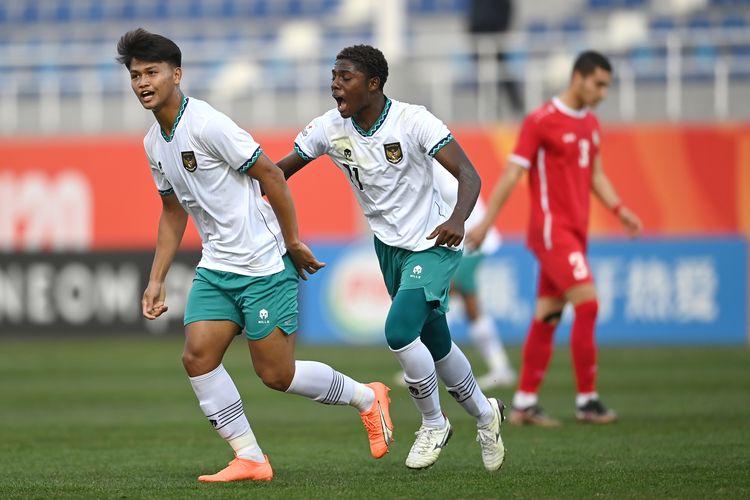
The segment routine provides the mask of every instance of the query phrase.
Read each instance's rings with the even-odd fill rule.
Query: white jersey
[[[365,131],[350,118],[345,120],[335,108],[310,122],[296,137],[294,149],[302,159],[309,161],[327,153],[333,162],[349,179],[358,202],[372,230],[379,240],[388,245],[413,251],[420,251],[434,246],[434,240],[427,240],[427,236],[450,216],[451,210],[441,196],[434,182],[432,162],[435,154],[453,138],[445,124],[421,106],[404,103],[386,98],[385,106],[380,116],[370,130]]]
[[[166,136],[157,122],[150,128],[144,139],[144,145],[155,183],[162,196],[174,193],[195,224],[202,240],[202,257],[199,267],[251,276],[261,276],[273,274],[284,269],[282,257],[286,250],[277,220],[270,205],[261,197],[260,184],[245,173],[258,159],[263,151],[249,133],[239,127],[228,117],[201,100],[184,97],[170,136]]]
[[[434,161],[435,179],[439,190],[443,198],[451,207],[455,207],[457,201],[458,181],[452,174],[436,161]],[[492,226],[478,250],[482,255],[490,255],[494,253],[499,249],[501,242],[500,233]],[[468,232],[479,224],[485,216],[486,208],[480,196],[465,223],[465,231]]]

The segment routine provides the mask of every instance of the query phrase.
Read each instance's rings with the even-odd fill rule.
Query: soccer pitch
[[[326,406],[264,388],[252,371],[245,343],[237,339],[224,361],[242,393],[246,411],[261,446],[270,457],[276,477],[269,483],[199,484],[196,476],[220,470],[231,458],[231,449],[213,432],[199,408],[180,363],[181,338],[143,338],[123,340],[88,340],[0,341],[0,498],[12,498],[422,498],[532,498],[547,497],[666,498],[749,497],[750,491],[750,352],[747,348],[601,348],[600,353],[600,389],[605,403],[620,412],[619,424],[597,427],[575,424],[572,413],[573,383],[567,347],[558,346],[540,399],[547,412],[565,420],[560,429],[503,427],[508,456],[501,471],[487,474],[482,465],[473,422],[443,390],[443,406],[456,430],[435,467],[424,471],[409,471],[403,463],[420,421],[406,390],[390,384],[398,364],[385,347],[368,348],[300,346],[297,358],[322,360],[364,382],[379,379],[392,386],[392,412],[396,440],[389,454],[377,462],[370,457],[365,433],[355,409]],[[508,402],[513,390],[490,392]],[[483,373],[482,364],[473,356],[476,372]],[[515,347],[510,353],[516,366],[519,352]]]

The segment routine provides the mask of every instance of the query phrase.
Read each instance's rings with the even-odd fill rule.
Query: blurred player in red
[[[482,241],[524,171],[529,171],[531,211],[527,242],[540,265],[536,309],[523,350],[519,388],[514,396],[510,422],[519,425],[557,426],[561,423],[544,413],[538,403],[538,391],[544,377],[553,350],[553,335],[566,303],[573,304],[574,316],[571,335],[571,349],[577,389],[576,416],[578,421],[603,424],[617,421],[617,414],[603,405],[596,390],[596,350],[594,331],[598,310],[598,299],[587,257],[589,204],[591,190],[618,218],[631,238],[641,231],[641,220],[623,204],[602,168],[600,156],[600,124],[591,109],[606,97],[612,77],[611,63],[598,52],[586,51],[575,60],[569,87],[558,96],[540,106],[525,118],[516,147],[489,201],[487,214],[481,224],[467,235],[467,245],[476,245]]]

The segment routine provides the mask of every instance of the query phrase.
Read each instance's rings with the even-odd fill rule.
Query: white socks
[[[477,349],[483,358],[489,369],[490,373],[496,373],[508,370],[510,369],[510,364],[494,322],[491,317],[485,314],[469,325],[469,334]]]
[[[331,367],[323,363],[312,361],[296,361],[294,378],[285,392],[304,396],[324,404],[335,405],[351,405],[358,409],[360,413],[369,410],[373,405],[375,396],[373,390],[366,386],[335,370]]]
[[[435,366],[439,377],[445,384],[448,391],[466,411],[477,419],[477,426],[483,426],[489,424],[493,417],[492,408],[486,397],[479,388],[471,369],[470,363],[458,346],[452,343],[451,349],[445,357],[435,362]]]
[[[404,378],[413,401],[422,415],[422,425],[441,429],[445,427],[446,421],[440,406],[437,377],[436,378],[435,364],[427,347],[417,338],[410,344],[398,350],[392,351],[404,370]]]
[[[233,381],[221,363],[216,369],[201,376],[188,377],[199,402],[201,408],[211,424],[222,438],[226,440],[234,449],[236,456],[250,460],[264,462],[264,457],[245,415],[240,395]]]
[[[538,400],[538,396],[536,393],[532,393],[520,391],[517,391],[514,395],[512,403],[513,408],[518,409],[524,409],[528,408],[537,404]]]

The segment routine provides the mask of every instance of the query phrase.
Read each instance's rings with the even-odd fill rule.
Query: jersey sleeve
[[[218,114],[210,119],[204,126],[199,139],[207,152],[222,160],[232,168],[241,172],[245,172],[253,166],[263,152],[260,146],[253,138],[250,133],[240,127],[224,114]]]
[[[146,155],[154,182],[160,195],[165,196],[172,194],[174,190],[164,174],[158,163],[153,160],[149,152],[147,147],[145,147],[145,151]]]
[[[518,140],[514,150],[508,159],[527,169],[531,166],[533,159],[535,158],[540,145],[539,130],[539,126],[536,119],[529,115],[525,119],[522,125]]]
[[[299,132],[295,139],[294,146],[294,151],[304,160],[309,162],[327,153],[329,145],[325,132],[324,125],[324,117],[320,116],[311,121],[303,130]]]
[[[447,126],[439,119],[422,106],[418,106],[416,112],[412,116],[412,130],[419,143],[427,154],[433,157],[447,144],[453,140],[453,136]]]

